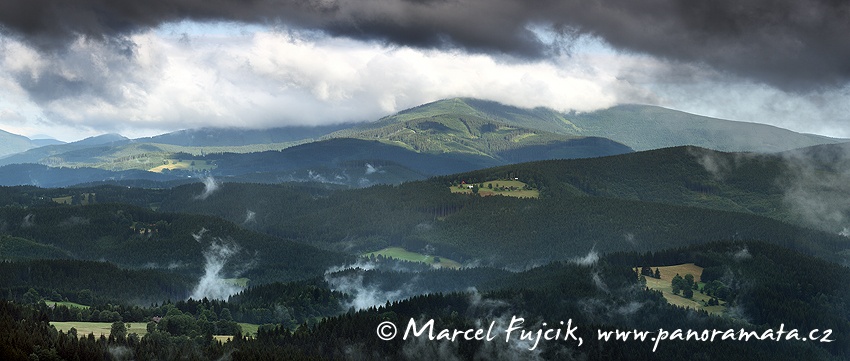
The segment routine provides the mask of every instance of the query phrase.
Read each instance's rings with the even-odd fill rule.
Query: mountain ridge
[[[691,145],[722,151],[778,152],[820,144],[843,142],[847,140],[811,134],[799,133],[775,126],[758,123],[737,121],[708,117],[652,105],[625,104],[585,113],[562,113],[546,107],[522,108],[486,100],[467,98],[451,98],[421,105],[381,119],[383,123],[405,120],[418,114],[444,113],[451,109],[463,109],[474,114],[513,125],[573,136],[594,136],[608,138],[626,145],[637,151],[684,145]]]
[[[549,159],[591,158],[643,150],[689,145],[723,151],[741,151],[771,153],[821,144],[833,144],[843,140],[808,134],[803,134],[767,125],[723,120],[653,106],[639,105],[621,105],[589,113],[560,113],[544,107],[525,109],[490,101],[470,98],[449,98],[407,109],[370,123],[317,127],[284,127],[261,130],[230,128],[205,128],[173,132],[154,137],[131,139],[115,134],[107,134],[67,144],[44,146],[0,159],[0,166],[18,163],[33,163],[65,168],[95,168],[108,171],[171,171],[170,179],[216,175],[261,182],[308,181],[312,178],[356,186],[372,185],[377,182],[356,176],[367,165],[388,164],[386,177],[377,181],[394,183],[508,164]],[[122,179],[130,173],[99,179],[89,172],[86,183],[112,179]],[[342,142],[322,143],[342,139],[358,139],[365,142]],[[49,184],[35,179],[30,184]],[[295,159],[286,154],[297,154],[301,158]],[[236,170],[241,173],[226,172],[225,169]],[[359,153],[366,158],[352,158]],[[340,149],[345,143],[352,148]],[[247,169],[248,163],[257,169]],[[430,161],[436,165],[423,166]]]

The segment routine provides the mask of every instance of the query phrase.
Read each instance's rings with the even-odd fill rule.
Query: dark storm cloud
[[[187,19],[199,21],[231,21],[272,24],[279,22],[292,26],[321,30],[330,34],[425,48],[460,48],[475,52],[505,53],[523,58],[542,58],[556,51],[528,30],[529,25],[550,27],[567,38],[579,34],[589,34],[601,37],[617,48],[649,54],[673,61],[701,64],[793,91],[806,91],[846,84],[850,78],[850,2],[842,0],[625,0],[595,1],[563,0],[377,0],[345,1],[323,0],[306,1],[262,0],[243,1],[229,0],[154,0],[146,1],[124,0],[13,0],[0,2],[0,22],[9,31],[25,37],[39,47],[54,47],[79,35],[95,38],[119,37],[163,23]]]

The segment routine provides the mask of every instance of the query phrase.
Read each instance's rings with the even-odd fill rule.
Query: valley
[[[570,319],[592,341],[596,330],[682,328],[705,329],[761,329],[779,326],[833,330],[833,343],[732,344],[669,343],[657,353],[641,344],[592,342],[589,348],[549,342],[536,351],[469,340],[441,344],[454,358],[483,360],[493,355],[555,359],[568,354],[589,359],[676,359],[685,354],[713,360],[732,354],[747,358],[840,360],[850,355],[850,270],[850,208],[840,201],[847,190],[847,146],[837,140],[642,106],[623,106],[582,114],[518,108],[469,98],[455,98],[422,105],[372,122],[321,128],[250,130],[204,128],[137,140],[110,134],[74,143],[34,147],[4,158],[0,175],[0,330],[30,342],[27,355],[52,350],[99,360],[119,348],[139,358],[174,359],[179,354],[250,359],[278,355],[299,359],[355,358],[354,354],[394,360],[424,346],[416,340],[378,341],[374,333],[378,324],[426,317],[445,327],[464,329],[523,316],[532,324]],[[758,138],[748,143],[729,134],[754,138],[761,131],[782,144]]]

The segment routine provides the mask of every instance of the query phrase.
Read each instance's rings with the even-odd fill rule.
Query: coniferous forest
[[[793,164],[777,156],[745,156],[691,148],[674,148],[610,157],[519,164],[404,183],[354,189],[317,183],[256,184],[252,183],[188,184],[155,189],[101,184],[62,188],[0,187],[0,297],[0,357],[11,360],[174,359],[572,359],[845,359],[850,357],[850,272],[847,268],[850,242],[827,222],[813,222],[797,213],[783,184],[800,181]],[[468,184],[485,192],[517,180],[540,196],[530,198],[455,192]],[[700,164],[703,155],[730,164],[719,178]],[[397,337],[384,341],[379,335],[386,321],[397,326]],[[727,331],[757,334],[761,339],[720,338]],[[466,337],[464,331],[481,329],[494,339]],[[645,339],[617,340],[617,332],[627,332]],[[538,329],[562,338],[536,340]],[[721,330],[714,341],[700,338],[705,331]],[[679,266],[699,274],[665,274]],[[521,327],[511,322],[522,317]]]

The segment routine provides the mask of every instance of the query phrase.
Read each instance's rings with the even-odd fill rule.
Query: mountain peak
[[[2,130],[0,130],[0,157],[23,152],[36,146],[32,144],[29,138],[21,135],[15,134]]]
[[[94,145],[107,144],[122,141],[126,141],[130,139],[128,138],[116,133],[108,133],[100,135],[91,137],[89,137],[79,141],[73,142],[73,144],[84,145]]]

